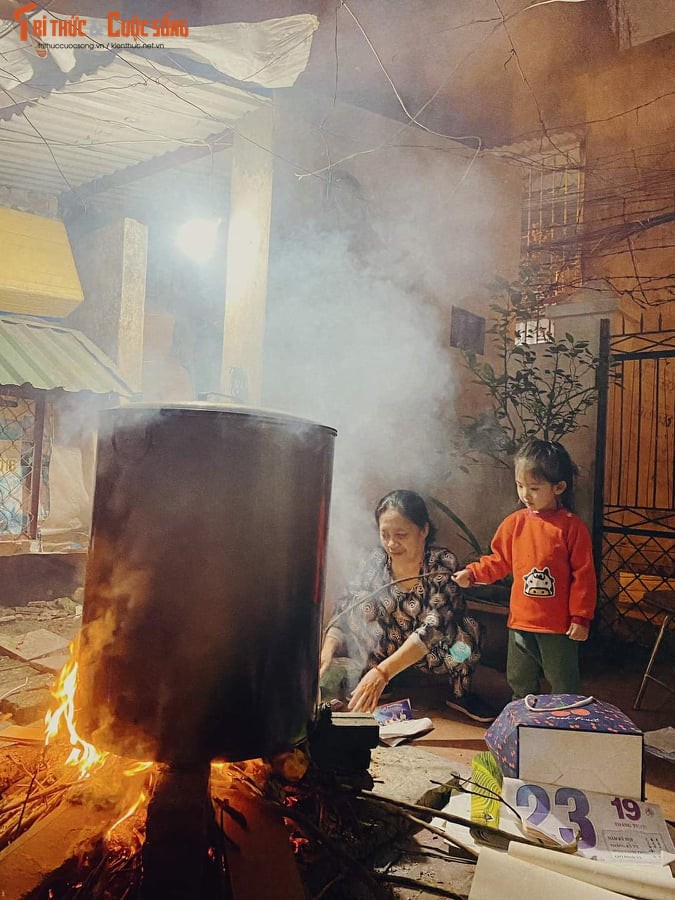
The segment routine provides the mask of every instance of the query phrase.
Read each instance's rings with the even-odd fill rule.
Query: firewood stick
[[[31,795],[29,799],[31,803],[35,801],[51,795],[59,791],[64,791],[77,782],[69,782],[68,784],[62,785],[55,785],[43,791],[37,792]],[[11,812],[22,807],[27,802],[25,797],[24,799],[10,806],[8,806],[3,809],[3,813]]]
[[[335,841],[327,835],[304,815],[292,808],[288,808],[275,801],[271,801],[281,812],[284,817],[294,820],[300,827],[322,843],[344,864],[348,865],[351,870],[356,872],[363,881],[371,886],[376,892],[376,896],[381,894],[372,873],[361,863],[347,852]]]
[[[16,823],[10,828],[6,828],[7,837],[0,836],[0,848],[4,849],[5,846],[15,840],[21,834],[27,831],[35,823],[51,812],[61,802],[60,799],[55,803],[46,805],[41,809],[32,811],[29,815],[24,815],[22,819],[20,814],[15,815]]]
[[[491,836],[501,841],[514,841],[546,848],[563,852],[576,852],[576,842],[569,845],[554,843],[552,839],[548,842],[534,838],[529,838],[504,831],[500,829],[477,823],[463,817],[454,815],[441,810],[436,810],[415,804],[411,804],[375,793],[371,791],[359,790],[357,795],[380,803],[395,809],[402,809],[414,813],[423,813],[456,824],[479,831],[483,834]]]
[[[397,814],[417,825],[440,837],[447,842],[456,846],[473,856],[474,858],[478,858],[478,852],[474,849],[454,837],[448,836],[445,830],[439,828],[426,821],[415,816],[405,810],[396,809]],[[370,798],[359,797],[355,798],[368,802]],[[389,806],[393,809],[393,803]]]

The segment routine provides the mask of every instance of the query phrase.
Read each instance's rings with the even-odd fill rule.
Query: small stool
[[[663,620],[659,631],[639,689],[632,708],[638,711],[649,679],[654,681],[673,693],[675,692],[673,688],[651,675],[652,668],[659,648],[670,622],[675,618],[675,591],[662,590],[645,593],[642,599],[643,603],[663,613]]]

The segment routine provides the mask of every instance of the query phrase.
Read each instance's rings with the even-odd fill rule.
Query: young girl
[[[513,572],[510,604],[507,679],[515,699],[539,692],[541,674],[545,677],[553,693],[580,693],[578,643],[587,639],[596,604],[596,583],[590,534],[584,523],[573,512],[573,481],[577,470],[568,453],[559,443],[532,439],[523,445],[515,456],[515,476],[518,495],[525,508],[508,516],[498,528],[491,545],[492,553],[455,574],[454,579],[459,586],[465,588],[476,582],[491,583]]]

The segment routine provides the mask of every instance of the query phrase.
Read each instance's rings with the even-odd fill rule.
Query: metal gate
[[[21,543],[24,539],[35,540],[39,534],[40,522],[49,515],[49,484],[50,438],[44,434],[51,420],[49,405],[41,398],[37,400],[9,394],[0,389],[0,542]]]
[[[594,520],[594,542],[599,575],[598,629],[641,643],[653,643],[655,626],[661,624],[661,617],[642,603],[645,592],[675,588],[675,330],[610,335],[608,319],[601,323],[601,359]]]

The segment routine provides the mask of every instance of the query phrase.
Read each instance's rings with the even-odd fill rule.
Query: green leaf
[[[482,555],[483,549],[480,543],[475,535],[462,519],[457,516],[452,510],[439,500],[433,496],[429,498],[434,505],[457,525],[462,533],[460,536],[471,545],[474,550],[478,555]]]
[[[479,362],[476,356],[463,356],[468,368],[473,374],[473,383],[481,385],[485,395],[484,405],[478,415],[469,417],[469,424],[462,427],[463,436],[470,448],[498,463],[506,462],[525,436],[563,436],[585,426],[579,420],[597,400],[597,392],[587,389],[589,378],[599,370],[600,361],[589,349],[589,341],[576,341],[570,333],[556,340],[550,334],[546,345],[514,344],[513,329],[516,318],[532,318],[529,310],[540,309],[552,287],[549,276],[533,264],[521,267],[520,278],[509,280],[496,275],[490,285],[493,301],[486,330],[490,336],[491,362]],[[608,379],[621,386],[616,369],[603,363]]]

